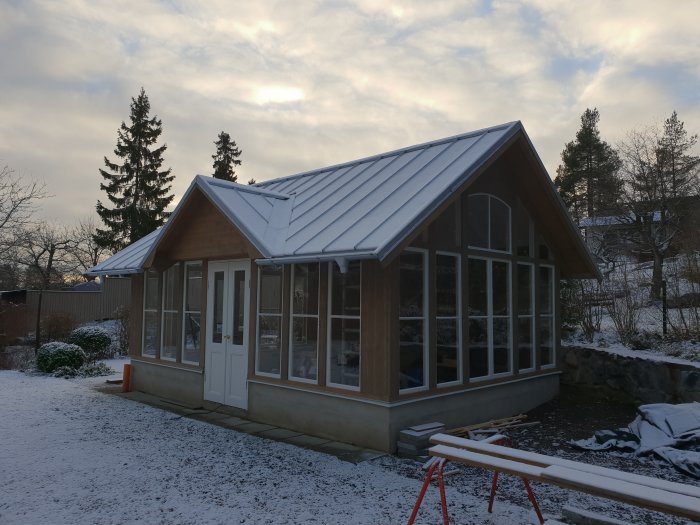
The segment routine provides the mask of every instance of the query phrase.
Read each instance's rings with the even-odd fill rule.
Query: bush
[[[59,342],[51,342],[43,345],[39,348],[37,355],[37,367],[41,372],[50,373],[61,367],[69,367],[75,369],[80,368],[84,363],[86,359],[85,352],[77,345]]]
[[[77,369],[67,366],[63,366],[56,369],[52,374],[56,377],[70,378],[79,377],[93,377],[114,375],[114,371],[104,363],[100,362],[95,364],[87,364]]]
[[[94,326],[86,326],[74,329],[70,334],[68,338],[68,342],[78,346],[84,350],[89,360],[94,361],[98,359],[111,357],[110,353],[111,337],[108,331],[100,327]]]

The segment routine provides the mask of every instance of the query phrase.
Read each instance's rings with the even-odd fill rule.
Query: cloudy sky
[[[118,126],[128,118],[130,100],[144,86],[154,114],[162,119],[165,162],[175,173],[174,192],[178,200],[195,174],[210,174],[216,134],[225,129],[243,150],[240,178],[265,180],[513,120],[522,120],[551,175],[555,172],[564,143],[572,139],[586,107],[599,107],[603,137],[614,144],[628,129],[662,121],[675,109],[690,131],[700,131],[700,1],[648,1],[406,1],[179,1],[0,0],[0,166],[8,165],[24,177],[43,180],[53,197],[43,203],[43,216],[68,224],[94,213],[101,179],[98,173],[106,154],[113,161]]]

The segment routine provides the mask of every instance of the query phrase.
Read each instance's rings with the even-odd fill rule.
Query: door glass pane
[[[458,371],[458,349],[457,345],[458,337],[458,324],[456,319],[438,319],[436,323],[437,349],[437,384],[455,381],[459,378]]]
[[[232,343],[236,345],[242,345],[244,336],[245,298],[245,271],[240,270],[234,272],[234,290],[233,301],[232,324],[233,328]]]
[[[487,294],[486,290],[487,286],[487,261],[479,259],[469,259],[468,263],[469,315],[476,316],[480,316],[487,315]]]
[[[473,378],[485,376],[489,374],[488,365],[488,323],[486,319],[470,319],[469,324],[469,357],[470,377]]]
[[[423,317],[423,288],[424,270],[423,263],[424,257],[423,253],[411,252],[403,252],[400,256],[400,317]]]
[[[223,312],[224,290],[224,271],[214,272],[214,287],[212,325],[211,329],[212,337],[212,341],[215,343],[221,343],[223,339]]]
[[[405,389],[419,387],[424,385],[424,351],[423,320],[399,320],[400,338],[399,337],[400,352],[400,388]]]
[[[292,325],[292,347],[291,358],[292,360],[290,373],[292,377],[316,381],[318,364],[317,356],[318,324],[318,319],[315,317],[294,317]]]

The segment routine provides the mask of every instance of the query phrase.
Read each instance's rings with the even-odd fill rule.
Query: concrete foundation
[[[473,388],[469,390],[424,398],[388,403],[345,397],[338,395],[307,391],[300,387],[276,385],[254,380],[249,381],[248,389],[249,411],[234,410],[242,416],[252,420],[309,434],[387,452],[395,452],[400,430],[426,422],[439,421],[451,428],[525,412],[553,398],[559,392],[559,372],[516,380],[510,382]],[[203,398],[203,373],[140,361],[132,361],[132,390],[140,391],[192,407],[207,405]]]

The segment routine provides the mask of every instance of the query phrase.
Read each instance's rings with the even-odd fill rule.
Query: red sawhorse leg
[[[540,509],[533,492],[532,491],[528,479],[524,478],[521,478],[525,486],[527,493],[529,499],[537,516],[539,523],[543,525],[545,521],[541,513]],[[497,483],[500,472],[495,470],[492,482],[491,492],[489,498],[488,512],[492,514],[493,504],[497,487]]]
[[[435,461],[430,467],[427,473],[419,495],[408,522],[408,525],[413,525],[430,482],[433,478],[435,472],[437,469],[438,479],[438,484],[440,492],[441,506],[443,521],[443,525],[449,525],[449,520],[447,508],[445,490],[444,486],[443,471],[444,466],[447,462],[447,460],[443,458]]]

